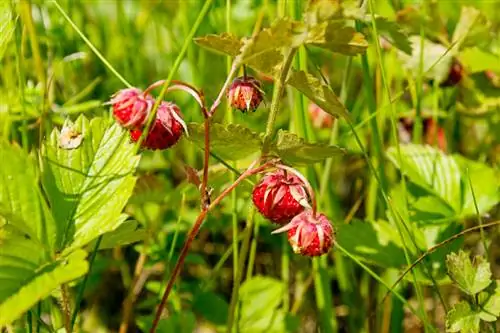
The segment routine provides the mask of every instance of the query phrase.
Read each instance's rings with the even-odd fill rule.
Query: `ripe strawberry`
[[[181,117],[179,108],[175,104],[168,102],[161,102],[157,112],[156,117],[146,138],[141,145],[144,148],[156,150],[157,149],[166,149],[172,146],[178,142],[184,130],[186,130],[186,126]],[[133,142],[137,142],[142,134],[143,130],[142,128],[135,128],[130,131],[130,137]]]
[[[276,223],[281,224],[285,223],[304,210],[304,207],[309,207],[307,192],[304,184],[297,176],[280,169],[264,176],[260,183],[255,186],[252,197],[254,204],[261,214],[268,219]]]
[[[310,117],[311,117],[313,126],[317,128],[329,128],[333,125],[334,119],[334,117],[325,111],[317,105],[311,102],[309,105],[308,110]]]
[[[135,88],[128,88],[119,91],[113,95],[111,100],[109,102],[113,107],[113,114],[118,123],[127,128],[133,128],[142,126],[147,118],[147,116],[151,110],[154,104],[154,99],[151,95],[144,96],[142,90]]]
[[[245,113],[246,112],[251,111],[255,112],[255,111],[263,100],[263,95],[260,82],[254,78],[250,76],[243,76],[234,79],[228,90],[227,95],[231,107],[239,110]]]
[[[433,118],[429,118],[424,120],[424,124],[425,142],[430,145],[435,145],[441,150],[445,152],[447,151],[447,141],[445,133],[444,128],[439,125]]]
[[[332,248],[334,237],[334,230],[332,225],[325,215],[321,214],[317,214],[315,218],[311,210],[306,210],[292,219],[290,223],[279,229],[274,231],[273,233],[288,232],[288,240],[295,253],[306,256],[319,256],[327,253]]]

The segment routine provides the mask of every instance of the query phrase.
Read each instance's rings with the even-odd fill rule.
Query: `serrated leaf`
[[[447,332],[475,333],[479,333],[479,329],[480,319],[479,314],[472,309],[468,302],[462,301],[454,306],[447,314],[446,318],[446,322]]]
[[[446,261],[446,265],[450,276],[457,284],[459,288],[469,295],[474,295],[488,287],[491,283],[491,272],[489,263],[479,256],[475,257],[473,263],[466,252],[461,250],[457,253],[452,253],[447,256]]]
[[[80,132],[84,139],[77,149],[64,149],[59,146],[60,133],[56,128],[52,133],[48,141],[44,144],[42,158],[44,165],[44,171],[42,175],[43,184],[52,207],[58,207],[54,212],[54,217],[58,223],[64,225],[65,230],[61,244],[61,248],[71,244],[70,249],[86,245],[100,235],[116,229],[125,220],[121,213],[132,192],[136,180],[133,174],[140,158],[134,154],[134,145],[129,142],[126,131],[117,124],[111,124],[102,118],[95,118],[90,121],[81,115],[73,125],[73,131]]]
[[[409,39],[413,51],[411,55],[409,55],[403,52],[399,52],[398,56],[407,70],[411,72],[414,77],[417,77],[420,71],[420,58],[421,50],[424,52],[422,70],[426,78],[434,80],[440,83],[445,81],[452,65],[454,53],[449,50],[441,44],[434,43],[428,40],[424,40],[423,48],[421,48],[421,41],[419,36],[411,36]]]
[[[401,156],[403,166],[399,165],[399,155],[396,148],[392,147],[388,149],[387,155],[394,165],[402,171],[411,181],[444,201],[456,213],[460,212],[461,206],[461,176],[459,168],[455,160],[441,151],[430,146],[426,145],[407,144],[400,146]]]
[[[197,44],[207,49],[224,55],[228,55],[234,57],[238,55],[243,44],[240,39],[233,35],[229,33],[223,33],[218,35],[212,34],[201,37],[195,38],[194,41]]]
[[[26,238],[20,234],[3,234],[0,239],[0,327],[9,324],[18,318],[25,312],[39,301],[49,296],[54,289],[85,274],[89,268],[85,258],[88,254],[82,250],[78,250],[67,256],[54,261],[46,253],[44,248],[32,240]]]
[[[282,160],[291,164],[298,165],[305,165],[320,162],[332,156],[344,153],[345,150],[336,146],[320,143],[307,143],[304,139],[299,137],[295,134],[282,130],[278,130],[277,139],[274,149],[275,151]]]
[[[12,16],[12,12],[8,1],[2,1],[0,4],[0,61],[4,54],[5,50],[13,35],[15,27],[14,21]]]
[[[305,43],[326,49],[330,51],[347,55],[356,55],[364,52],[368,46],[368,44],[363,34],[357,32],[354,28],[347,26],[345,21],[339,20],[332,20],[323,22],[311,27],[309,27]]]
[[[237,160],[245,158],[261,149],[262,143],[258,134],[243,126],[238,124],[233,124],[225,125],[218,123],[212,123],[210,127],[210,144],[211,150],[225,160]],[[188,123],[188,128],[190,135],[188,139],[203,148],[204,146],[204,133],[205,131],[204,124],[194,123]]]
[[[287,83],[291,85],[304,94],[308,98],[320,107],[324,111],[336,117],[341,116],[348,119],[350,115],[345,107],[332,90],[327,86],[323,84],[316,78],[312,75],[303,71],[296,71],[291,74],[287,81]]]
[[[38,172],[35,166],[34,160],[29,156],[18,146],[10,144],[0,139],[0,156],[6,161],[0,169],[0,215],[5,221],[35,240],[44,245],[49,249],[54,249],[64,226],[57,224],[52,217],[45,202],[42,197],[38,182]]]

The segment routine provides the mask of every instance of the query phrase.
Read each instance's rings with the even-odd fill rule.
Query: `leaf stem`
[[[66,284],[62,284],[61,287],[61,296],[62,310],[64,321],[65,330],[70,333],[72,332],[71,323],[71,312],[70,308],[68,292]]]

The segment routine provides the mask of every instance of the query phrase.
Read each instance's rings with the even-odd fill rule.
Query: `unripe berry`
[[[135,88],[129,88],[118,91],[108,103],[112,104],[113,114],[118,123],[127,128],[136,128],[142,126],[146,120],[154,104],[154,100],[151,95],[144,96],[142,90]]]
[[[183,130],[186,130],[186,126],[181,117],[180,110],[174,103],[168,102],[161,102],[157,111],[156,117],[147,136],[141,145],[141,147],[154,150],[159,149],[166,149],[176,144],[182,136]],[[130,136],[132,141],[137,142],[142,135],[143,129],[141,128],[137,128],[130,131]]]
[[[254,188],[252,198],[255,206],[262,215],[273,222],[280,224],[288,222],[295,216],[303,211],[305,207],[309,207],[307,192],[304,184],[297,176],[280,169],[265,175],[262,179]]]
[[[295,253],[306,256],[319,256],[327,253],[333,245],[334,237],[334,230],[332,225],[325,215],[321,214],[313,215],[312,210],[306,210],[293,218],[289,224],[273,232],[276,233],[287,231],[288,240]]]
[[[255,112],[255,111],[263,100],[263,95],[260,82],[254,78],[250,76],[242,76],[234,79],[230,86],[228,90],[227,95],[228,100],[231,107],[239,110],[245,113],[246,112],[251,111]]]

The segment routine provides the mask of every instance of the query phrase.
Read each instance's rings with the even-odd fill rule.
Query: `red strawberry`
[[[332,225],[325,215],[321,214],[317,214],[315,218],[311,210],[306,210],[292,219],[290,223],[279,229],[274,231],[273,233],[288,231],[288,240],[293,249],[294,252],[305,256],[319,256],[327,253],[332,248],[334,237],[334,230]]]
[[[251,111],[255,112],[255,111],[263,100],[263,95],[260,82],[254,78],[250,76],[242,76],[234,79],[228,90],[227,95],[231,107],[239,110],[245,113],[246,112]]]
[[[297,176],[280,169],[264,176],[260,183],[256,185],[253,191],[253,200],[254,204],[261,214],[268,219],[276,223],[281,224],[288,222],[296,215],[302,212],[304,208],[309,206],[306,188],[303,182]]]
[[[433,118],[429,118],[424,120],[425,143],[431,145],[435,145],[441,150],[445,152],[447,151],[447,142],[445,133],[444,128],[439,125]]]
[[[166,149],[176,144],[182,135],[184,129],[186,131],[186,126],[181,117],[179,108],[175,104],[168,102],[162,102],[158,108],[156,117],[146,138],[142,143],[142,147],[144,148],[156,150],[157,149]],[[132,141],[137,142],[142,134],[143,130],[142,128],[137,128],[130,131],[130,136]]]
[[[113,107],[113,114],[118,123],[127,128],[133,128],[142,126],[147,118],[147,116],[151,110],[154,103],[154,99],[150,95],[144,96],[142,90],[135,88],[129,88],[118,91],[109,102]]]
[[[313,126],[317,128],[329,128],[333,125],[334,119],[334,117],[325,111],[317,105],[311,102],[309,105],[308,110],[310,117],[311,117]]]

